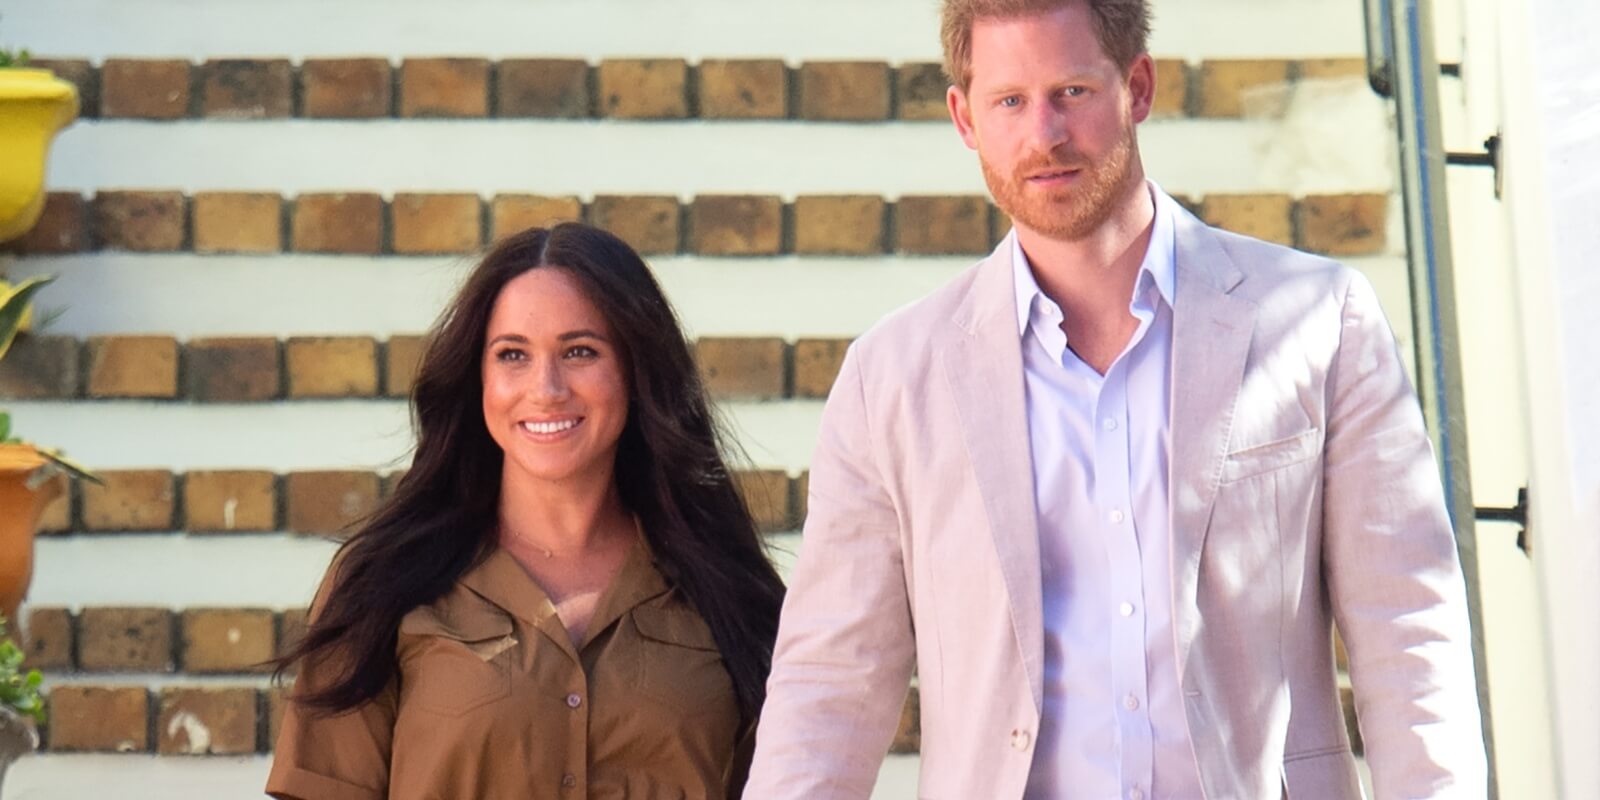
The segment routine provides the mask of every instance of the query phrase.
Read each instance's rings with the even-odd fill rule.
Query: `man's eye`
[[[1021,98],[1014,95],[1002,98],[999,102],[1002,107],[1010,108],[1014,108],[1019,106],[1021,102]]]
[[[1086,87],[1078,86],[1073,86],[1065,89],[1063,93],[1070,97],[1078,97],[1086,94],[1088,90]]]

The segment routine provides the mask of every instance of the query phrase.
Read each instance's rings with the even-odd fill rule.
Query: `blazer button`
[[[1029,747],[1031,743],[1031,736],[1028,731],[1020,729],[1014,729],[1011,734],[1011,746],[1018,751],[1026,751]]]

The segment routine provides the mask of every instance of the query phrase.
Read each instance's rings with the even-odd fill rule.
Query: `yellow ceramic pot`
[[[57,78],[48,70],[21,68],[0,68],[0,242],[19,237],[34,225],[42,211],[44,199],[44,173],[49,144],[56,133],[74,120],[78,112],[78,97],[74,85]]]
[[[30,446],[19,444],[0,444],[0,612],[13,621],[19,605],[26,595],[30,583],[33,564],[34,538],[39,518],[46,506],[65,490],[65,475],[44,472],[51,463]]]

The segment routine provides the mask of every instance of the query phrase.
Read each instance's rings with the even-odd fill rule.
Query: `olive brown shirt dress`
[[[286,703],[266,792],[281,800],[460,800],[466,798],[627,798],[631,800],[723,798],[737,794],[747,768],[753,736],[742,726],[733,686],[707,624],[659,572],[641,538],[602,597],[581,646],[575,647],[547,595],[507,551],[498,548],[437,602],[410,611],[399,624],[396,676],[378,697],[357,708],[334,716]],[[296,686],[318,686],[315,665],[303,665]]]

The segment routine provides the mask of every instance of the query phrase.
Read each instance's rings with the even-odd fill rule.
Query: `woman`
[[[695,798],[738,796],[762,699],[783,589],[721,456],[702,384],[673,312],[642,260],[619,239],[595,228],[571,223],[510,236],[484,257],[434,329],[412,397],[418,441],[412,465],[382,509],[340,550],[319,594],[306,637],[278,665],[301,667],[293,698],[284,714],[267,792],[277,798]]]

